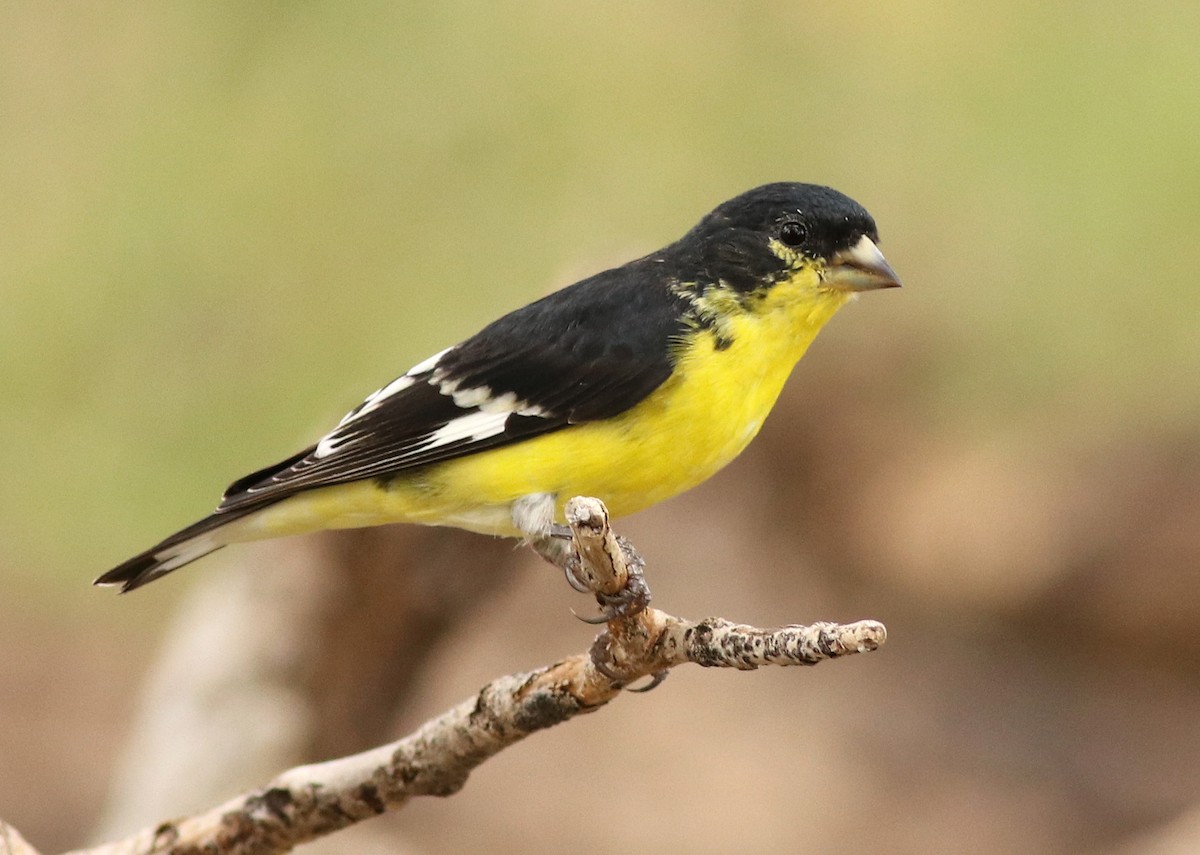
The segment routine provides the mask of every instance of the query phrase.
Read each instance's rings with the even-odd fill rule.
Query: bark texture
[[[530,734],[602,707],[632,682],[648,675],[658,681],[672,667],[690,662],[706,666],[747,670],[766,665],[805,665],[878,648],[887,638],[883,625],[872,621],[761,629],[714,618],[691,622],[652,608],[634,608],[611,618],[591,649],[534,671],[501,677],[400,741],[336,760],[289,769],[269,782],[213,809],[182,820],[167,821],[125,839],[84,850],[75,850],[75,855],[201,855],[264,855],[281,852],[401,806],[418,795],[449,796],[461,789],[473,768]],[[603,608],[631,585],[648,597],[641,571],[643,561],[631,545],[612,534],[606,509],[596,499],[573,499],[567,514],[573,535],[576,580],[588,584]],[[1,855],[37,855],[15,832],[0,823]]]

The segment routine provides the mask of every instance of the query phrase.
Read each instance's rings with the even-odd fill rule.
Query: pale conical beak
[[[864,234],[852,248],[834,254],[826,271],[825,284],[841,290],[856,292],[901,286],[898,276],[888,263],[874,242]]]

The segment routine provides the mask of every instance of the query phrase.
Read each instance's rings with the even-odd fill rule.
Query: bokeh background
[[[277,702],[304,710],[319,683],[329,708],[374,692],[376,723],[350,735],[361,716],[289,719],[302,734],[267,760],[316,760],[392,738],[501,673],[545,663],[591,642],[566,609],[582,605],[554,575],[506,547],[427,532],[387,535],[397,542],[310,539],[232,550],[128,598],[89,588],[93,576],[209,509],[226,483],[307,443],[371,390],[506,310],[578,277],[665,244],[720,200],[767,180],[832,184],[871,209],[905,290],[866,295],[823,332],[752,451],[703,488],[622,524],[647,556],[657,603],[671,612],[771,623],[880,618],[892,633],[884,651],[812,670],[730,674],[683,669],[657,690],[543,735],[485,766],[456,798],[411,806],[328,851],[655,851],[1200,852],[1200,325],[1200,59],[1197,3],[832,3],[3,3],[0,25],[0,815],[48,851],[135,829],[262,781],[244,770],[223,775],[217,758],[251,731],[284,732],[264,713],[193,710],[193,729],[166,709],[193,696],[184,648],[219,672],[241,625],[269,626],[281,604],[338,602],[344,659],[305,671],[326,649],[292,647],[286,667],[310,690]],[[144,779],[186,744],[209,756],[210,791]],[[440,580],[390,600],[379,591],[436,553]],[[441,620],[411,618],[412,605],[459,595],[460,577],[479,586]],[[367,553],[394,571],[372,581],[336,575]],[[346,661],[406,661],[404,673],[351,676]],[[289,617],[264,643],[306,636]],[[360,599],[395,610],[347,608],[347,589]],[[388,632],[437,625],[403,644]]]

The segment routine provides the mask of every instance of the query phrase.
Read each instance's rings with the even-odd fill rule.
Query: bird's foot
[[[617,688],[624,688],[624,681],[613,667],[613,659],[608,636],[606,632],[598,636],[590,650],[590,656],[594,669],[613,682]],[[626,690],[631,692],[642,693],[648,692],[660,685],[666,678],[669,672],[664,669],[650,674],[650,680],[645,686]]]
[[[631,570],[624,587],[614,594],[595,593],[596,599],[601,608],[601,613],[595,617],[586,617],[576,614],[577,618],[588,624],[601,624],[614,620],[632,617],[644,611],[651,603],[651,594],[642,574]]]
[[[541,536],[527,538],[530,547],[545,560],[562,570],[569,585],[578,593],[590,593],[591,589],[582,575],[580,560],[571,543],[572,534],[570,528],[554,522],[547,533]]]
[[[625,586],[613,594],[594,592],[602,613],[594,617],[575,616],[586,623],[601,624],[613,620],[631,617],[644,611],[650,604],[651,594],[643,576],[644,560],[628,540],[619,536],[615,539],[623,554],[627,573]],[[580,557],[573,546],[571,529],[565,525],[552,522],[545,534],[527,539],[530,546],[545,560],[561,569],[568,584],[578,593],[591,593],[596,590],[585,574]]]

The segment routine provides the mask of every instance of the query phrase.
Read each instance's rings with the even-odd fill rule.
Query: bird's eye
[[[808,235],[808,231],[805,225],[801,222],[790,220],[783,223],[780,228],[779,237],[782,243],[792,248],[798,248],[804,243]]]

